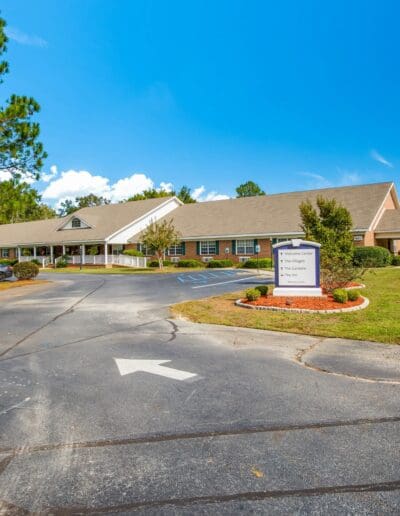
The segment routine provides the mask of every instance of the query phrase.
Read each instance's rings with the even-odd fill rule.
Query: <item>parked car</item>
[[[1,265],[0,263],[0,281],[10,277],[12,277],[13,274],[12,267],[8,265]]]

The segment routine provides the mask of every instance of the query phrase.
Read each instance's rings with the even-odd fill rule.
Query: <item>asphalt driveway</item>
[[[178,279],[180,275],[81,275],[48,275],[55,283],[26,294],[15,292],[0,297],[0,501],[0,514],[32,512],[59,514],[123,513],[166,514],[314,513],[319,514],[398,514],[400,503],[400,375],[396,348],[368,343],[365,358],[359,352],[362,343],[337,341],[295,335],[199,325],[169,319],[168,304],[212,295],[270,281],[267,277],[249,273],[215,271],[216,276]]]

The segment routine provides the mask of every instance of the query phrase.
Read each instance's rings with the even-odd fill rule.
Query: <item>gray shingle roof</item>
[[[385,211],[375,231],[379,233],[380,232],[400,232],[400,209],[391,209]]]
[[[171,197],[152,199],[80,209],[68,217],[53,219],[12,224],[0,225],[0,245],[4,247],[9,246],[36,244],[50,244],[59,245],[64,243],[84,241],[88,242],[95,241],[102,241],[109,236],[167,201]],[[92,227],[84,229],[58,229],[73,217],[79,217]]]
[[[393,183],[379,183],[375,184],[304,191],[206,202],[184,205],[167,216],[167,220],[172,220],[183,239],[228,236],[259,236],[294,234],[301,232],[300,225],[299,204],[308,199],[314,203],[318,195],[328,198],[335,199],[348,208],[352,216],[355,230],[365,230],[369,227],[382,204],[390,188]],[[129,239],[133,242],[140,240],[140,233]]]

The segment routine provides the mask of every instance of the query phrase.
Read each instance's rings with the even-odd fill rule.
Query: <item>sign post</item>
[[[275,278],[275,288],[273,292],[273,296],[298,296],[313,297],[322,296],[322,290],[320,286],[320,244],[315,242],[292,239],[292,240],[278,243],[273,245]]]

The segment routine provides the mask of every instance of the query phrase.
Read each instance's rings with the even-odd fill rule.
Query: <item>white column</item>
[[[62,247],[62,254],[65,255],[66,253],[66,247],[64,244]]]
[[[104,257],[106,267],[108,264],[108,245],[109,244],[105,243],[104,248],[104,253],[105,259]]]
[[[35,260],[37,257],[37,248],[35,245],[33,248],[33,254]]]
[[[21,259],[21,248],[19,247],[18,246],[17,251],[18,260],[20,263]]]
[[[85,262],[85,244],[83,244],[82,247],[81,255],[82,257],[82,263],[84,266]]]
[[[50,246],[50,263],[52,263],[53,265],[54,261],[54,247],[52,246]]]

